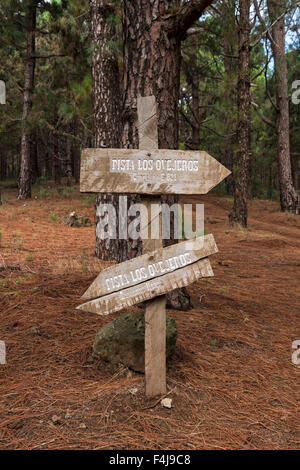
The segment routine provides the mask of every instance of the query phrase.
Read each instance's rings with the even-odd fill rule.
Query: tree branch
[[[266,24],[262,16],[261,17],[260,9],[259,4],[258,6],[257,0],[254,0],[254,4],[256,12],[261,24],[262,24],[264,28],[266,28]],[[270,41],[274,43],[274,41],[269,30],[267,30],[266,35],[266,36]]]
[[[186,32],[187,37],[191,37],[190,36],[199,34],[205,32],[205,28],[197,27],[191,27],[193,28],[189,28]]]
[[[233,136],[237,133],[235,132],[228,134],[221,134],[213,129],[205,125],[202,125],[202,127],[203,127],[214,134],[220,137],[224,138],[228,136]]]
[[[198,20],[206,8],[212,4],[214,0],[190,0],[183,5],[178,11],[178,12],[166,18],[166,26],[168,31],[170,35],[178,36],[181,38],[185,35],[188,29],[192,26],[194,22]]]
[[[274,128],[275,128],[275,126],[273,122],[269,119],[261,112],[260,113],[259,107],[256,103],[252,101],[251,103],[254,108],[260,117],[265,123]]]
[[[195,125],[188,117],[184,112],[182,108],[180,108],[179,111],[180,113],[184,118],[189,125],[193,128],[197,127]]]
[[[277,22],[281,20],[285,15],[291,11],[291,10],[300,6],[300,2],[297,2],[297,3],[293,5],[284,11],[279,17],[275,19],[271,25],[264,31],[262,32],[250,47],[250,50],[256,46],[260,41],[263,37],[265,35],[269,33],[269,32]]]
[[[31,56],[31,58],[38,59],[47,59],[57,57],[66,57],[66,54],[51,54],[49,55],[39,55]]]

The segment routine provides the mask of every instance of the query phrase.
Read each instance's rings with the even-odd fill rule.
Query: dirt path
[[[60,218],[72,210],[93,218],[91,200],[74,192],[60,197],[50,188],[47,195],[40,191],[33,200],[25,203],[15,200],[12,191],[6,194],[7,201],[0,209],[0,225],[2,233],[0,252],[0,339],[7,343],[7,366],[0,366],[0,449],[7,449],[112,449],[267,449],[300,448],[299,404],[300,400],[300,368],[291,363],[292,342],[300,338],[300,295],[299,282],[300,260],[300,218],[280,214],[277,202],[253,201],[250,206],[249,231],[230,230],[227,221],[227,215],[232,203],[228,199],[208,196],[201,199],[205,204],[206,232],[214,234],[220,253],[212,258],[215,277],[190,286],[194,309],[187,313],[168,311],[176,320],[179,332],[177,352],[168,368],[168,386],[172,390],[173,408],[169,410],[151,406],[155,400],[144,400],[143,377],[123,368],[111,369],[108,365],[91,363],[90,352],[95,333],[108,319],[73,310],[81,295],[101,268],[106,265],[93,257],[94,227],[75,229],[61,225]]]

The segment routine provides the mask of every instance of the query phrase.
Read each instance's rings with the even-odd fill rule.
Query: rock
[[[61,419],[58,417],[60,416],[54,415],[51,417],[51,419],[53,423],[53,424],[57,425],[61,423]]]
[[[62,223],[71,227],[75,227],[76,228],[90,226],[92,225],[91,221],[89,218],[82,215],[77,215],[76,212],[71,212],[69,215],[62,217]]]
[[[132,313],[127,313],[120,316],[112,322],[108,323],[97,332],[93,347],[94,356],[115,364],[122,364],[138,372],[144,372],[144,339],[145,331],[144,312],[136,312]],[[171,318],[167,317],[166,348],[167,359],[173,355],[175,348],[177,337],[177,330],[175,320]]]
[[[87,427],[85,423],[81,423],[79,426],[80,429],[87,429]]]
[[[35,326],[32,326],[29,331],[30,333],[31,334],[36,335],[40,335],[40,331],[39,327]]]
[[[165,398],[161,400],[161,405],[166,408],[170,408],[168,409],[172,408],[172,399],[170,398]]]

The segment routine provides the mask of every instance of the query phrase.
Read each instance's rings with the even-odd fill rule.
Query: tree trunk
[[[123,10],[124,84],[124,94],[123,101],[124,105],[123,116],[124,122],[122,143],[125,148],[138,148],[137,96],[155,95],[158,106],[158,134],[159,148],[172,149],[178,149],[178,109],[180,78],[180,41],[179,36],[169,34],[164,24],[163,16],[168,14],[168,2],[164,0],[156,1],[152,0],[145,2],[141,0],[123,0],[122,5]],[[185,289],[174,291],[168,295],[168,305],[172,307],[187,310],[190,306],[190,299]],[[141,243],[129,239],[124,255],[131,253],[136,255],[141,253]],[[164,196],[162,200],[172,204],[177,200],[176,196]],[[176,240],[164,240],[164,246],[171,244]],[[132,202],[137,201],[139,197],[133,198]]]
[[[54,180],[56,185],[60,185],[61,183],[61,161],[59,151],[59,143],[58,134],[54,133],[53,136],[53,162],[54,176]]]
[[[199,104],[200,106],[199,99],[199,79],[198,75],[194,74],[192,78],[192,101],[193,119],[192,134],[192,138],[191,145],[193,150],[199,150],[200,148],[200,121]]]
[[[300,202],[299,197],[293,186],[290,153],[289,124],[288,78],[287,63],[285,51],[285,21],[284,16],[276,22],[272,29],[272,36],[274,40],[272,47],[274,61],[276,88],[276,102],[277,108],[276,125],[277,147],[278,170],[279,182],[281,211],[286,211],[293,212],[298,214],[300,209]],[[284,11],[286,7],[286,0],[268,0],[268,9],[270,20],[273,23]]]
[[[249,181],[250,155],[250,22],[249,18],[250,10],[250,0],[239,0],[239,9],[238,42],[239,46],[238,61],[238,79],[237,98],[238,112],[237,143],[238,147],[236,155],[234,178],[234,205],[229,217],[230,224],[239,224],[244,227],[247,227],[247,197]]]
[[[31,183],[33,186],[36,182],[36,181],[39,176],[39,166],[38,157],[37,140],[37,136],[36,131],[31,131],[30,138],[30,151],[31,171]]]
[[[28,123],[29,114],[32,107],[32,96],[34,89],[34,79],[35,63],[34,52],[35,54],[36,15],[37,1],[34,0],[30,2],[27,8],[27,16],[26,20],[27,24],[27,47],[25,67],[25,79],[23,105],[21,142],[21,148],[20,171],[19,184],[18,199],[26,199],[31,197],[31,173],[30,150],[30,131]]]
[[[224,158],[223,162],[224,166],[232,172],[233,170],[235,134],[236,126],[236,92],[237,82],[236,78],[237,66],[236,68],[237,62],[235,57],[237,54],[237,44],[238,40],[237,35],[237,30],[235,22],[235,14],[236,0],[230,0],[222,5],[223,10],[224,26],[223,34],[224,38],[224,68],[225,72],[224,83],[224,90],[223,94],[225,111],[224,128],[225,139],[224,140]],[[232,193],[234,189],[233,175],[231,174],[226,178],[225,182],[226,188],[228,193]]]
[[[92,59],[93,100],[94,106],[94,145],[98,148],[119,148],[121,144],[120,88],[118,59],[110,47],[109,43],[113,40],[116,33],[111,17],[115,13],[114,6],[109,2],[105,0],[90,0],[90,14],[91,34],[92,42],[95,48]],[[98,213],[98,208],[100,204],[113,204],[118,216],[118,211],[119,195],[105,194],[99,193],[96,198],[95,209],[96,235],[96,247],[95,252],[97,257],[104,260],[115,260],[120,261],[119,246],[119,239],[108,239],[103,240],[97,237],[97,226],[100,220]]]
[[[67,186],[71,187],[72,185],[72,147],[71,138],[72,137],[68,136],[66,138],[66,170],[67,182]],[[67,130],[70,131],[70,129]]]
[[[75,182],[77,185],[80,181],[80,154],[81,150],[80,145],[78,141],[74,140],[73,145],[72,151],[73,157],[73,171]],[[74,126],[74,131],[76,136],[80,136],[80,131],[79,120],[77,116],[75,117]]]

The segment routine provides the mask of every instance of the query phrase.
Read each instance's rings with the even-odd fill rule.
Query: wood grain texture
[[[94,313],[100,315],[107,315],[118,311],[126,307],[130,307],[142,302],[164,294],[174,289],[186,286],[194,282],[203,277],[209,277],[213,276],[213,272],[209,260],[206,257],[193,264],[164,275],[160,277],[137,285],[93,300],[80,305],[77,309],[87,312]]]
[[[4,341],[0,341],[0,365],[5,365],[6,363],[6,346]]]
[[[166,297],[162,295],[146,302],[145,313],[145,380],[146,396],[151,396],[162,395],[166,393]],[[141,235],[143,242],[143,253],[146,254],[155,250],[162,248],[162,226],[161,205],[160,196],[149,195],[143,195],[142,202],[148,212],[141,212]],[[147,158],[151,160],[151,152],[148,150],[158,150],[158,129],[157,106],[155,97],[152,95],[145,97],[138,97],[137,101],[139,146],[139,150],[148,149]],[[150,212],[152,203],[156,209],[156,213]],[[159,237],[152,237],[152,232],[156,232]],[[150,223],[148,217],[149,212],[151,214]]]
[[[81,179],[80,192],[89,192],[135,193],[156,195],[165,194],[205,194],[229,175],[230,171],[207,153],[202,151],[159,150],[153,149],[154,138],[148,137],[147,130],[153,130],[153,118],[145,121],[140,127],[145,145],[153,145],[146,150],[144,144],[140,150],[124,149],[86,149],[82,151],[81,166]]]
[[[172,272],[183,267],[215,253],[218,251],[213,235],[209,234],[173,245],[153,251],[149,251],[144,240],[144,248],[145,254],[138,257],[110,267],[102,271],[83,295],[81,299],[89,300],[121,290],[161,276],[169,272]],[[156,241],[161,245],[161,240],[150,240],[152,243]]]

